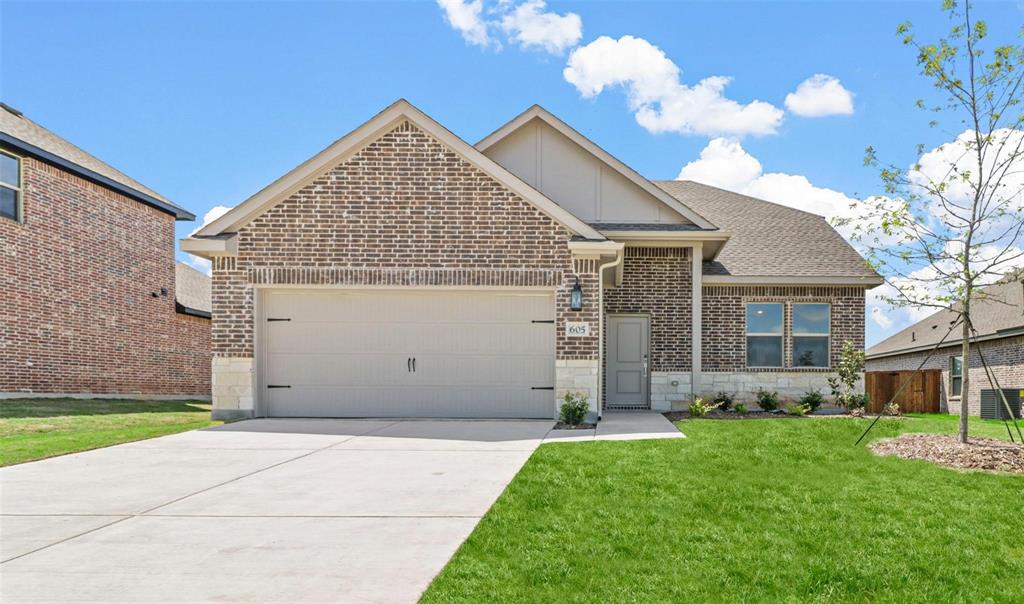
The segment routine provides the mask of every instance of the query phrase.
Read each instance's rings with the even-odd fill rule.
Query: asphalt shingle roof
[[[853,277],[878,278],[877,274],[847,241],[821,216],[752,197],[690,181],[652,181],[731,236],[716,260],[704,264],[704,275],[803,277]]]
[[[175,298],[179,304],[190,309],[210,313],[212,309],[211,296],[211,281],[210,277],[181,262],[175,262]]]
[[[983,297],[973,301],[972,320],[979,337],[997,336],[1002,333],[1009,335],[1018,333],[1024,329],[1024,273],[1008,280],[986,287],[982,291]],[[940,342],[949,329],[950,324],[958,318],[958,312],[950,309],[943,309],[880,342],[866,351],[868,357],[933,347]],[[961,334],[959,326],[947,339],[947,345],[954,345]]]
[[[108,179],[124,187],[152,198],[169,207],[180,217],[188,219],[194,218],[191,214],[155,191],[128,176],[47,129],[34,122],[19,112],[5,105],[0,105],[0,132]]]

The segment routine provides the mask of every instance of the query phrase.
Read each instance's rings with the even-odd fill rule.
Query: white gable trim
[[[602,240],[604,236],[445,128],[404,99],[400,99],[368,121],[200,230],[195,234],[205,237],[234,232],[371,143],[406,119],[460,155],[467,161],[487,174],[548,216],[574,233],[588,239]]]
[[[483,139],[474,146],[482,153],[535,118],[540,119],[589,153],[632,182],[647,193],[696,225],[704,229],[716,229],[715,225],[655,185],[624,163],[605,151],[592,141],[537,104],[530,108]]]

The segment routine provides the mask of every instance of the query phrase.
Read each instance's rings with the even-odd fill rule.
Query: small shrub
[[[784,406],[785,414],[796,416],[805,416],[809,412],[809,408],[805,404],[793,402],[787,402]]]
[[[701,398],[697,396],[689,406],[689,412],[692,417],[702,417],[706,416],[708,412],[718,407],[718,404],[708,404]]]
[[[884,406],[883,413],[889,416],[897,417],[901,415],[901,411],[898,403],[894,401]]]
[[[847,406],[851,410],[857,409],[866,410],[870,402],[870,397],[865,393],[860,394],[849,394]]]
[[[779,408],[778,394],[774,391],[769,391],[759,388],[757,395],[758,404],[760,408],[766,411],[773,411]]]
[[[824,403],[825,399],[821,392],[815,390],[813,391],[807,391],[799,402],[803,405],[807,407],[809,413],[813,413],[819,409]]]
[[[858,406],[862,407],[866,406],[866,397],[855,393],[856,385],[862,374],[865,362],[865,354],[863,350],[858,350],[851,342],[847,341],[843,345],[839,362],[836,369],[837,375],[829,378],[828,382],[836,404],[841,407],[851,410]]]
[[[738,414],[743,415],[747,415],[748,411],[747,405],[743,403],[737,403],[735,406],[735,410]]]
[[[576,426],[583,423],[589,411],[589,405],[585,395],[582,393],[567,392],[563,398],[563,402],[560,408],[560,421],[565,424],[572,426]]]
[[[718,406],[718,408],[724,411],[729,409],[733,404],[733,395],[725,391],[719,391],[712,401]]]

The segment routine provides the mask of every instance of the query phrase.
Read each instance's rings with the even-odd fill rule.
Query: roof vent
[[[913,330],[911,333],[911,341],[914,342],[916,341],[916,334]]]
[[[18,117],[22,117],[22,112],[16,109],[5,103],[0,102],[0,107],[7,111],[13,115]]]

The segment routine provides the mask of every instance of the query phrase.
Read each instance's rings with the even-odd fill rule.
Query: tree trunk
[[[968,440],[968,419],[969,389],[970,379],[969,375],[970,351],[970,291],[965,298],[963,308],[962,342],[961,351],[962,356],[961,369],[961,390],[960,394],[961,402],[960,408],[959,437],[960,442],[966,444]]]

